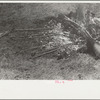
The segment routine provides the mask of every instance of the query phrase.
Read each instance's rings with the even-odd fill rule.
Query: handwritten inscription
[[[55,83],[58,84],[62,84],[66,83],[66,81],[72,81],[74,80],[67,80],[65,81],[61,80],[55,80]]]

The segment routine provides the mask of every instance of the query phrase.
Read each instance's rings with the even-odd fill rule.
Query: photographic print
[[[11,3],[0,3],[0,79],[3,80],[99,80],[100,78],[100,3],[44,3],[23,3],[13,3],[9,2]]]
[[[100,97],[100,38],[100,1],[22,1],[0,1],[0,81],[0,99],[99,99]]]

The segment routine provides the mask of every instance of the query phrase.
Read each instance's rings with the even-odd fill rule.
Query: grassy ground
[[[46,79],[53,80],[59,79],[74,80],[83,80],[83,79],[87,80],[91,80],[100,79],[100,60],[94,60],[91,56],[84,54],[80,54],[76,53],[72,54],[68,59],[63,58],[65,59],[57,60],[56,58],[52,58],[47,56],[36,59],[26,59],[24,56],[20,55],[15,56],[10,49],[7,49],[5,51],[3,50],[2,52],[6,52],[1,54],[5,54],[0,56],[0,79],[4,79],[9,80],[9,79],[14,80],[20,79],[21,80],[27,80],[25,79],[34,80],[32,79],[38,80],[43,79],[41,80]]]
[[[58,79],[75,80],[91,80],[100,79],[100,60],[96,60],[88,54],[84,54],[73,52],[69,55],[71,56],[58,60],[57,61],[57,57],[51,56],[56,54],[49,54],[36,59],[32,59],[37,52],[42,52],[42,50],[37,50],[33,49],[38,45],[42,45],[42,42],[37,43],[37,41],[44,41],[49,44],[50,42],[52,43],[51,39],[52,35],[55,43],[55,44],[52,45],[58,44],[59,41],[61,44],[66,43],[69,41],[67,37],[68,33],[70,34],[69,37],[72,40],[79,38],[74,36],[69,32],[65,30],[61,30],[64,29],[63,25],[58,24],[58,27],[56,27],[57,23],[58,22],[53,21],[52,23],[53,19],[48,22],[45,20],[46,23],[41,22],[41,23],[35,22],[37,23],[33,23],[33,19],[45,19],[44,17],[52,16],[56,16],[60,13],[64,13],[68,14],[70,11],[74,11],[76,8],[77,4],[38,4],[34,4],[34,6],[29,4],[22,4],[17,7],[16,5],[9,5],[5,4],[1,9],[5,10],[0,14],[4,16],[1,20],[5,19],[5,24],[9,22],[8,15],[14,10],[15,14],[10,17],[11,21],[13,16],[16,20],[15,23],[18,23],[14,25],[18,28],[28,28],[33,27],[31,28],[41,27],[45,27],[49,28],[48,26],[52,27],[54,26],[55,28],[52,32],[47,32],[53,34],[45,35],[44,33],[44,37],[41,31],[38,35],[42,34],[40,38],[34,37],[34,33],[32,35],[30,31],[27,35],[27,32],[20,32],[16,34],[15,33],[11,33],[7,36],[0,38],[0,79],[5,80],[32,80],[44,80],[49,80],[53,79],[54,80]],[[0,32],[2,32],[6,29],[7,30],[9,30],[10,26],[8,24],[7,28],[2,20],[0,24]],[[58,36],[57,38],[57,35],[64,33],[64,31],[66,32],[64,36]],[[88,5],[86,4],[82,4],[84,7]],[[85,43],[81,43],[81,41],[78,41],[81,45]],[[87,7],[83,9],[85,13],[85,10]],[[55,34],[55,40],[54,37],[54,32]],[[48,46],[49,50],[51,47]],[[18,8],[21,6],[23,8]],[[47,24],[48,25],[43,25],[43,24]],[[70,51],[68,47],[67,49]],[[7,19],[8,22],[6,22]],[[72,31],[74,30],[69,30]],[[29,37],[31,38],[26,38]]]
[[[70,80],[93,80],[100,79],[100,60],[95,60],[94,58],[87,54],[78,53],[74,52],[71,53],[70,56],[59,60],[58,61],[56,57],[53,57],[51,56],[55,54],[48,54],[47,56],[43,56],[39,58],[35,59],[32,59],[34,53],[32,49],[36,45],[34,41],[37,41],[33,39],[29,39],[25,37],[25,33],[21,35],[21,32],[19,36],[24,38],[18,38],[19,34],[14,34],[14,33],[0,39],[0,79],[3,80],[54,80],[58,79],[65,80],[63,79]]]

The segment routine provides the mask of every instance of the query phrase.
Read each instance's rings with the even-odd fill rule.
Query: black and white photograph
[[[43,3],[39,2],[41,3],[0,3],[0,80],[100,80],[100,3]]]
[[[5,1],[0,1],[0,99],[100,99],[100,1],[91,1],[89,0],[85,1],[79,0],[81,1],[72,1],[74,0],[66,1],[58,1],[54,0],[48,1],[44,0],[28,1],[15,0],[9,1],[3,0]]]

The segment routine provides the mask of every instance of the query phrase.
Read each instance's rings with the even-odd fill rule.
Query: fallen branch
[[[87,50],[90,54],[94,55],[99,58],[100,58],[100,44],[94,40],[92,36],[91,37],[90,33],[86,30],[87,29],[81,26],[77,23],[73,21],[65,16],[64,17],[64,23],[65,21],[68,25],[68,22],[74,26],[75,26],[75,28],[81,31],[81,35],[84,36],[85,40],[86,38],[87,46]],[[74,28],[74,27],[73,26],[73,28]]]
[[[54,28],[36,28],[34,29],[15,29],[15,31],[39,31],[50,30]]]
[[[10,30],[0,33],[0,38],[7,35],[12,32],[19,31],[41,31],[44,30],[42,31],[54,29],[52,28],[42,28],[30,29],[17,29],[11,28]],[[39,36],[44,34],[44,33],[42,34],[34,34],[34,36]],[[52,35],[50,34],[49,34],[45,33],[45,35]]]
[[[48,54],[55,52],[59,49],[64,46],[66,46],[66,43],[65,45],[53,48],[54,49],[51,49],[44,51],[45,52],[41,54],[33,57],[32,59],[34,59],[45,55]]]
[[[43,56],[47,54],[48,54],[52,53],[58,50],[58,48],[54,48],[49,50],[48,51],[36,56],[31,59],[33,59]]]
[[[64,20],[70,23],[71,26],[77,30],[79,31],[79,30],[82,32],[81,34],[83,37],[87,38],[87,37],[90,37],[93,40],[94,40],[93,37],[90,35],[90,33],[86,30],[86,28],[71,20],[72,20],[65,16]],[[83,34],[82,34],[83,33]],[[84,36],[85,35],[85,36]]]
[[[12,32],[13,32],[13,28],[5,32],[1,33],[0,34],[0,38],[7,35]]]

